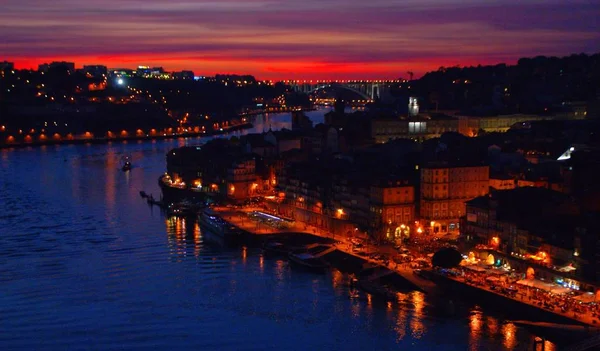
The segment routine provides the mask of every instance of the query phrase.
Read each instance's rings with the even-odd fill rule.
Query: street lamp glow
[[[124,80],[121,78],[120,77],[117,81],[118,86],[119,85],[123,85],[124,84]]]

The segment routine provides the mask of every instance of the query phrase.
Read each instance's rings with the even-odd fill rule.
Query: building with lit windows
[[[232,162],[230,166],[228,167],[226,180],[227,184],[227,194],[229,198],[240,200],[246,199],[252,196],[258,189],[256,170],[256,165],[254,157],[250,156],[243,158],[239,158]]]
[[[399,241],[409,237],[418,229],[414,227],[415,213],[415,187],[408,180],[402,179],[383,179],[374,182],[370,188],[370,209],[371,215],[370,222],[372,227],[380,230],[385,239],[391,241]]]
[[[409,98],[408,111],[408,115],[411,117],[416,117],[419,113],[419,108],[418,101],[416,97],[411,97]]]
[[[425,165],[421,168],[420,218],[426,225],[426,229],[431,233],[437,235],[451,233],[456,235],[459,231],[459,220],[466,212],[466,202],[476,197],[485,195],[489,193],[489,165],[463,165],[444,162],[436,162]]]
[[[102,65],[84,65],[82,71],[87,76],[97,78],[106,77],[108,74],[108,70],[106,66]]]
[[[447,132],[458,132],[459,128],[459,119],[450,116],[440,115],[429,116],[425,115],[408,119],[394,118],[375,118],[371,120],[371,137],[377,143],[385,143],[391,140],[398,139],[409,139],[419,141],[423,141],[429,139],[438,137]]]
[[[505,175],[493,175],[495,176],[490,176],[489,183],[490,188],[492,188],[496,190],[507,190],[514,189],[516,186],[516,180],[512,177]]]
[[[467,247],[471,248],[475,255],[495,265],[505,265],[538,278],[558,283],[568,288],[587,290],[600,279],[600,271],[597,267],[599,259],[596,254],[599,243],[597,232],[600,224],[596,215],[587,215],[581,212],[579,206],[571,197],[558,192],[542,188],[527,187],[503,191],[495,191],[467,202],[466,213],[462,220],[461,236]]]
[[[228,140],[215,140],[202,146],[188,147],[181,147],[170,151],[167,155],[167,173],[162,179],[165,186],[170,186],[174,183],[184,189],[190,194],[207,195],[239,201],[248,199],[254,196],[263,195],[272,190],[271,179],[258,173],[256,168],[268,168],[263,159],[253,154],[247,154],[238,146],[230,144]]]

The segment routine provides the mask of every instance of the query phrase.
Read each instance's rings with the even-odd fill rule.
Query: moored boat
[[[302,252],[306,252],[308,248],[301,246],[294,246],[287,243],[276,241],[269,241],[264,242],[262,246],[263,252],[266,256],[275,256],[288,257],[289,254],[293,252],[297,253]]]
[[[263,251],[265,255],[276,256],[286,256],[290,253],[290,249],[287,248],[283,243],[279,242],[276,242],[268,241],[263,244]]]
[[[169,215],[178,216],[191,216],[196,215],[201,208],[200,205],[185,201],[181,201],[183,202],[175,203],[168,207],[167,212]]]
[[[131,170],[132,166],[131,160],[129,156],[123,156],[121,160],[121,170],[124,172]]]
[[[224,246],[236,244],[240,240],[241,234],[240,230],[223,219],[212,210],[207,208],[198,215],[198,222],[203,235],[206,239]]]
[[[389,301],[393,301],[397,299],[396,294],[386,287],[376,282],[363,279],[359,279],[358,283],[358,287],[364,291],[371,294],[385,299]]]
[[[298,266],[311,271],[320,273],[324,273],[330,266],[327,262],[311,253],[307,252],[303,252],[301,253],[289,253],[288,257],[291,263],[295,264]]]

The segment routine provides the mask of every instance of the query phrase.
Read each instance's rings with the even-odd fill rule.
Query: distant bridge
[[[340,88],[351,91],[359,95],[364,99],[373,100],[382,96],[383,92],[388,90],[391,85],[406,82],[405,80],[335,80],[331,81],[307,80],[293,80],[289,81],[283,81],[283,83],[290,86],[295,91],[309,94],[321,89],[332,88]]]

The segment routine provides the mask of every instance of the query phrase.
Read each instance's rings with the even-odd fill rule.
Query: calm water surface
[[[407,291],[399,295],[400,305],[390,306],[365,297],[349,299],[348,276],[336,271],[320,276],[291,269],[286,261],[264,258],[259,250],[246,248],[226,250],[206,244],[197,225],[165,216],[145,203],[139,196],[140,189],[158,196],[157,178],[165,169],[165,153],[173,147],[197,143],[200,139],[129,142],[100,145],[52,146],[13,150],[0,150],[0,348],[4,350],[113,350],[186,349],[209,350],[372,350],[496,350],[525,349],[532,335],[473,305],[459,305],[457,316],[445,318],[423,293]],[[256,130],[289,126],[289,115],[273,115],[257,120]],[[123,155],[132,155],[134,167],[130,173],[121,173],[119,161]],[[318,111],[309,114],[315,121],[323,118]]]

